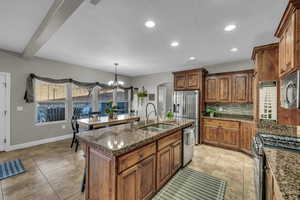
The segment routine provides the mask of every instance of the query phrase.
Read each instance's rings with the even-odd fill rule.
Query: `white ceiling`
[[[0,0],[0,48],[16,52],[22,52],[27,44],[47,13],[50,7],[54,0]]]
[[[240,60],[249,59],[254,46],[277,41],[273,36],[282,14],[289,0],[151,0],[102,0],[96,7],[86,0],[81,6],[67,21],[42,49],[38,52],[37,56],[113,72],[113,64],[116,60],[120,63],[119,72],[125,75],[133,76],[152,73],[186,69],[194,66],[209,65]],[[1,0],[0,5],[0,48],[21,52],[24,48],[54,0],[28,0],[24,1],[14,0]],[[226,25],[234,22],[238,26],[235,31],[228,33],[223,30]],[[148,29],[144,26],[144,22],[149,19],[155,20],[157,26],[153,29]],[[172,49],[169,45],[172,40],[180,41],[180,46]],[[234,53],[229,51],[232,47],[236,47],[240,50]],[[189,56],[195,56],[197,61],[188,61]]]

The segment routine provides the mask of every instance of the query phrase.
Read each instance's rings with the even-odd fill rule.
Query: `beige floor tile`
[[[63,141],[55,142],[26,149],[4,153],[0,153],[0,161],[5,161],[13,159],[21,159],[27,172],[17,176],[6,179],[0,182],[4,198],[2,198],[0,189],[0,200],[42,200],[46,199],[55,200],[84,200],[84,195],[80,191],[81,182],[85,165],[85,162],[82,149],[76,153],[70,147],[70,140]],[[226,200],[255,200],[253,178],[253,160],[248,156],[241,153],[206,145],[197,145],[195,149],[193,161],[188,166],[192,168],[206,174],[222,179],[227,182],[227,187],[225,197]]]

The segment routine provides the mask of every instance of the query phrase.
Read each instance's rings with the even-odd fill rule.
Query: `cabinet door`
[[[186,73],[186,84],[187,82],[186,88],[189,89],[199,89],[200,87],[200,72],[198,71],[190,71]]]
[[[293,17],[287,27],[285,35],[285,61],[286,71],[290,71],[292,69],[293,65],[293,59],[294,39],[294,34]]]
[[[172,174],[176,173],[176,172],[182,165],[182,145],[181,141],[179,141],[171,145],[172,147]]]
[[[171,146],[168,146],[158,152],[157,155],[157,189],[159,189],[168,181],[172,174],[172,151]]]
[[[204,142],[211,144],[216,144],[214,145],[218,144],[218,127],[216,126],[212,126],[204,125],[204,136],[203,138]]]
[[[240,139],[241,149],[244,151],[250,154],[252,153],[251,151],[252,137],[255,136],[256,132],[255,127],[255,123],[248,123],[242,122],[241,124],[240,135],[241,141]]]
[[[175,73],[174,76],[174,88],[177,90],[186,89],[186,73],[184,72],[180,72],[182,73]]]
[[[156,177],[156,157],[157,156],[153,155],[142,161],[138,164],[138,183],[137,187],[139,187],[138,192],[138,199],[141,200],[147,200],[149,199],[155,194],[156,190],[156,181],[155,183]]]
[[[285,60],[286,56],[285,47],[286,47],[285,42],[286,42],[285,38],[285,34],[284,34],[279,43],[279,74],[280,76],[285,73],[287,69],[286,68],[286,58]]]
[[[219,129],[219,133],[218,131],[219,137],[219,143],[220,145],[234,149],[239,149],[239,129],[233,128],[223,128],[220,125]]]
[[[233,86],[232,89],[232,101],[238,103],[247,103],[248,101],[248,83],[249,85],[248,78],[248,74],[246,73],[244,74],[236,74],[232,75]]]
[[[138,166],[136,165],[128,169],[121,173],[118,177],[118,200],[138,200],[139,186],[138,188],[139,183],[138,178]]]
[[[249,103],[253,103],[253,91],[254,79],[254,75],[253,73],[249,73],[248,76],[249,83],[248,86],[248,101]]]
[[[218,97],[217,97],[219,102],[230,102],[231,100],[231,75],[225,75],[221,76],[218,76],[217,89],[218,93]]]
[[[209,76],[211,77],[206,77],[205,82],[205,101],[208,102],[216,102],[217,100],[217,78],[214,76]]]

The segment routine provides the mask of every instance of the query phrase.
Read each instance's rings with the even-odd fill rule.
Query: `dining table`
[[[89,130],[91,130],[95,128],[99,128],[108,126],[121,124],[128,123],[134,121],[139,121],[140,119],[140,117],[127,114],[119,114],[113,119],[109,119],[109,117],[107,116],[101,116],[89,118],[85,118],[79,119],[77,121],[80,126],[84,126],[89,128]]]

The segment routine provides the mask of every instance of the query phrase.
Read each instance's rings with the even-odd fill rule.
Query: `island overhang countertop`
[[[153,122],[146,123],[145,121],[134,122],[129,124],[126,124],[88,131],[83,132],[79,133],[78,137],[81,142],[86,143],[90,146],[103,152],[106,156],[113,157],[120,156],[154,141],[173,133],[178,130],[191,126],[195,122],[192,120],[180,119],[176,119],[176,120]],[[147,127],[157,123],[173,125],[167,128],[160,130],[146,130],[141,128]]]

